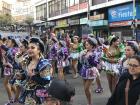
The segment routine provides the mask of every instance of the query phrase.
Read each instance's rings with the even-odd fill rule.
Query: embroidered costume
[[[68,49],[66,47],[62,47],[58,50],[57,55],[57,66],[58,68],[62,68],[68,66],[69,65],[68,54]]]
[[[93,52],[88,52],[84,55],[85,54],[81,54],[80,61],[82,65],[81,71],[81,75],[83,79],[96,79],[97,75],[99,75],[99,73],[96,67],[97,67],[98,62],[99,64],[98,54],[97,56],[96,51],[91,51]]]
[[[19,99],[19,102],[22,103],[26,104],[29,103],[29,99],[31,102],[31,100],[36,102],[36,104],[41,104],[43,100],[41,99],[47,96],[47,89],[46,89],[48,86],[50,82],[51,78],[51,67],[52,67],[49,61],[46,59],[41,58],[38,63],[36,67],[32,72],[33,72],[31,76],[29,72],[28,74],[27,72],[28,78],[27,83],[26,83],[24,88],[25,88],[24,92],[21,95]],[[28,72],[28,70],[26,71]]]
[[[124,47],[121,43],[118,47],[119,48],[114,49],[113,47],[113,49],[110,47],[106,49],[109,53],[110,51],[111,56],[109,58],[106,53],[108,52],[104,52],[103,57],[102,55],[102,59],[104,62],[104,70],[108,73],[115,74],[119,74],[120,73],[119,68],[120,68],[120,64],[118,62],[122,60],[125,56],[124,55]],[[109,59],[112,59],[113,61],[114,62],[110,62]]]

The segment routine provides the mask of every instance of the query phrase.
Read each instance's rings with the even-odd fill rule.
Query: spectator
[[[49,97],[47,97],[47,99],[44,105],[71,105],[71,100],[72,98],[75,94],[75,90],[68,82],[61,80],[54,80],[50,85],[49,90],[48,88]]]
[[[128,62],[129,67],[128,68],[128,72],[124,73],[120,78],[118,83],[117,84],[115,89],[112,95],[107,104],[108,105],[136,105],[136,102],[137,104],[138,105],[140,104],[137,103],[139,101],[140,91],[140,56],[136,56],[138,55],[134,56],[129,59],[129,64]]]

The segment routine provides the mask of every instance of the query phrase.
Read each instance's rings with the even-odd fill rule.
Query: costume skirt
[[[75,60],[79,58],[79,53],[77,52],[73,52],[70,54],[70,58],[74,60]]]
[[[5,65],[4,70],[4,75],[7,76],[11,76],[13,73],[13,68],[7,67]]]
[[[99,73],[96,67],[89,68],[84,66],[81,68],[81,75],[83,79],[96,79],[99,74]]]
[[[104,62],[104,68],[105,72],[109,73],[110,74],[119,74],[121,72],[119,71],[120,65],[118,63],[114,63]]]
[[[66,61],[62,60],[58,60],[57,63],[57,68],[60,69],[58,68],[63,68],[69,66],[70,64],[69,60],[64,60]]]

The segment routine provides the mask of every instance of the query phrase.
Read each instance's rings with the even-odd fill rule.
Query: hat
[[[102,38],[98,37],[97,40],[98,42],[99,40],[99,44],[103,44],[104,42],[104,38]]]
[[[98,42],[97,42],[96,38],[90,37],[88,37],[88,41],[89,40],[95,45],[97,45]]]
[[[74,38],[78,38],[80,37],[76,35],[74,36],[72,37]]]
[[[109,43],[111,43],[112,39],[116,37],[115,35],[111,35],[111,37],[110,35],[108,39]]]
[[[44,44],[42,40],[41,39],[36,37],[32,37],[29,41],[29,43],[33,43],[38,44],[41,51],[43,54],[45,47],[44,49]]]
[[[21,42],[25,47],[26,49],[28,46],[28,41],[25,39],[24,38]]]
[[[18,47],[19,43],[20,43],[18,39],[10,38],[8,39],[12,41],[13,44],[14,42],[14,47]]]
[[[131,46],[131,47],[135,52],[136,53],[140,52],[139,51],[139,46],[137,42],[135,41],[127,41],[127,45],[130,46]]]
[[[49,88],[48,89],[48,93],[51,97],[56,98],[62,101],[68,102],[72,99],[70,98],[75,95],[75,88],[70,85],[67,81],[61,80],[53,80],[52,83],[51,83]]]

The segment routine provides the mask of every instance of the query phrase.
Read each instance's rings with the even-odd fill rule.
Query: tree
[[[33,36],[31,34],[31,30],[33,22],[34,19],[32,17],[28,16],[27,18],[26,16],[25,22],[28,26],[29,28],[30,36]]]
[[[0,22],[1,26],[6,26],[11,25],[12,21],[12,16],[9,14],[2,14],[4,15],[0,15]]]

